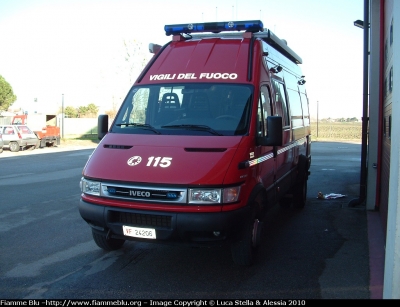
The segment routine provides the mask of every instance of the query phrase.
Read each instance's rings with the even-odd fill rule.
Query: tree
[[[99,107],[92,103],[86,106],[80,106],[77,108],[75,108],[71,106],[67,106],[64,111],[66,117],[71,118],[93,118],[97,117]],[[59,113],[62,113],[62,110],[60,108]]]
[[[82,118],[86,116],[87,111],[87,107],[85,106],[79,106],[77,109],[78,117]]]
[[[105,114],[109,116],[110,119],[114,119],[115,118],[118,111],[118,110],[117,106],[113,98],[112,108],[109,110],[107,110],[106,109]]]
[[[77,109],[74,108],[70,106],[67,106],[64,111],[65,115],[65,117],[71,118],[75,118],[79,116],[78,115]]]
[[[148,50],[144,47],[142,43],[136,40],[124,40],[125,52],[125,61],[127,65],[129,77],[129,83],[132,84],[134,78],[136,78],[145,66],[148,60],[149,55]]]
[[[10,84],[0,75],[0,111],[2,110],[6,111],[13,104],[17,98],[15,94],[14,96],[13,90]]]
[[[90,103],[87,107],[87,111],[86,116],[89,117],[97,117],[98,111],[99,111],[99,107],[95,105],[92,103]]]
[[[79,106],[77,110],[78,110],[78,117],[83,118],[92,118],[97,116],[98,109],[99,108],[92,104],[92,103],[86,106]]]
[[[358,122],[358,119],[355,117],[351,117],[353,118],[348,118],[347,121],[350,122]]]

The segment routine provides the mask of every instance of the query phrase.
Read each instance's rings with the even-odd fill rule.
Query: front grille
[[[163,188],[148,186],[121,185],[114,184],[102,183],[101,188],[101,195],[107,197],[119,199],[124,199],[130,201],[152,202],[169,203],[175,203],[186,204],[186,189],[176,188]]]
[[[156,227],[171,228],[171,216],[159,215],[154,215],[134,213],[115,211],[109,211],[109,221],[112,223],[121,223],[125,225],[140,226],[147,226]]]
[[[107,192],[111,195],[118,197],[142,198],[156,200],[162,200],[175,201],[181,198],[181,194],[180,192],[165,190],[153,190],[139,189],[135,189],[120,187],[108,187]]]

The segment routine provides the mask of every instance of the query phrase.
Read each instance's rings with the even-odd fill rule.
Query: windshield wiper
[[[191,130],[195,130],[206,131],[212,133],[212,134],[221,136],[224,135],[216,131],[210,127],[206,125],[193,125],[183,124],[181,125],[168,125],[160,127],[162,128],[175,128],[173,129],[179,128],[177,129],[181,128]]]
[[[131,126],[145,129],[150,130],[151,130],[157,134],[162,134],[152,126],[148,124],[132,123],[119,123],[121,124],[116,124],[116,126],[127,126],[125,127]]]

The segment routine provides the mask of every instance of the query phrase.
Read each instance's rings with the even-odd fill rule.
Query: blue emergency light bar
[[[171,35],[180,34],[200,33],[207,32],[218,33],[224,31],[235,31],[258,32],[263,31],[263,23],[259,20],[252,20],[250,21],[239,21],[219,22],[197,23],[187,24],[167,25],[166,24],[164,28],[167,36]]]

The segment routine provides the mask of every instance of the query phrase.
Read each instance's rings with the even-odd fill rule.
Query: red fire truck
[[[240,265],[252,265],[255,250],[262,241],[262,225],[269,208],[277,204],[303,209],[306,202],[307,182],[311,160],[311,138],[309,110],[304,77],[299,66],[303,61],[286,43],[264,27],[261,21],[250,21],[165,25],[166,35],[172,35],[172,40],[163,47],[149,44],[154,55],[130,90],[110,128],[107,115],[99,115],[99,137],[101,141],[84,167],[80,184],[82,192],[79,208],[81,216],[91,227],[94,240],[100,248],[111,250],[120,249],[126,240],[146,242],[178,243],[199,246],[230,244],[233,260]]]

